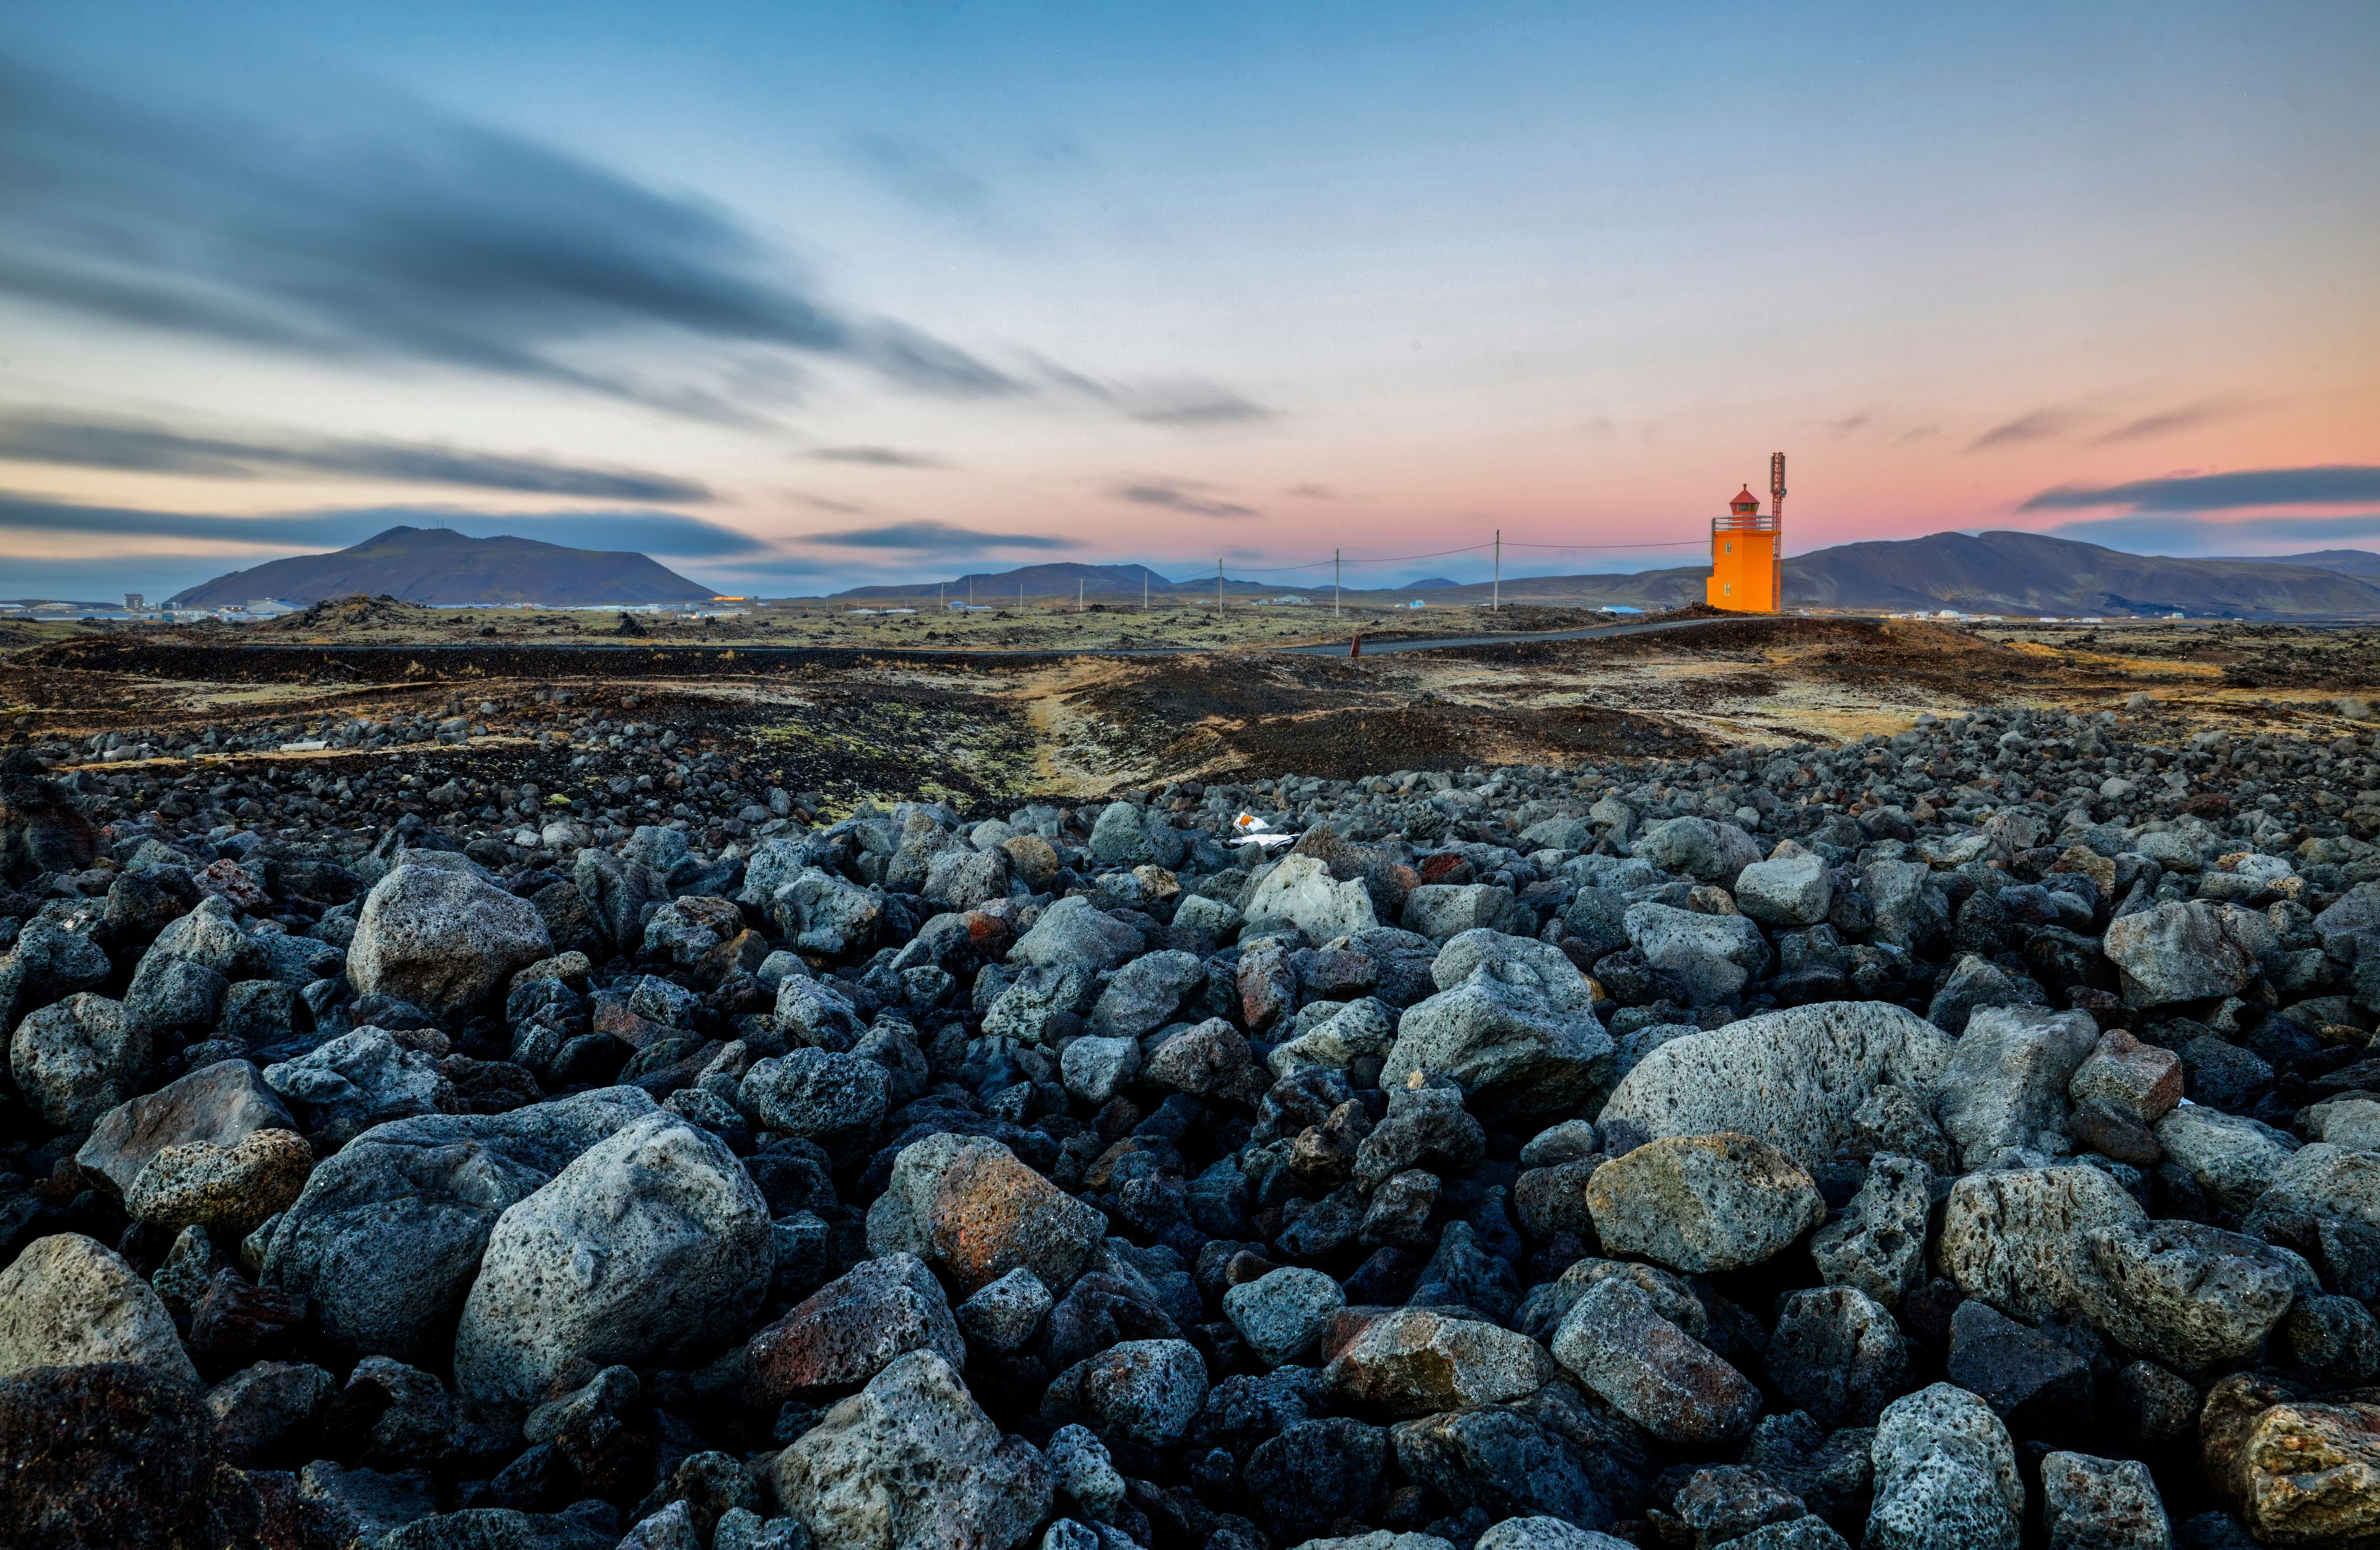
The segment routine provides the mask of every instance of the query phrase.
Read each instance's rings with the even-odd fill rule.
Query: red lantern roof
[[[1739,495],[1730,501],[1730,505],[1731,511],[1742,513],[1757,513],[1759,506],[1759,500],[1749,491],[1747,482],[1740,491]]]

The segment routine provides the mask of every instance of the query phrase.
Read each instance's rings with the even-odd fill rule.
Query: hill
[[[2328,570],[2341,574],[2365,577],[2380,577],[2380,554],[2368,550],[2338,549],[2277,556],[2241,557],[2226,563],[2264,563],[2291,565]]]
[[[1884,612],[1958,610],[1963,612],[2063,616],[2184,612],[2191,615],[2249,618],[2380,616],[2380,575],[2369,580],[2304,563],[2309,557],[2190,559],[2131,554],[2080,541],[2010,530],[1978,534],[1941,533],[1912,539],[1861,541],[1787,557],[1782,587],[1786,607]],[[1661,608],[1701,600],[1706,567],[1699,565],[1623,575],[1506,578],[1505,599]],[[1432,597],[1451,602],[1485,599],[1490,588],[1475,583]]]
[[[2174,612],[2239,618],[2380,617],[2380,556],[2352,550],[2272,558],[2179,558],[2131,554],[2080,541],[2014,530],[1851,543],[1787,558],[1783,570],[1786,606],[1883,612],[1957,610],[1972,613],[2075,616]],[[1505,578],[1500,588],[1505,599],[1664,609],[1702,601],[1706,565],[1632,573]],[[979,600],[995,601],[1024,585],[1027,598],[1070,595],[1080,575],[1088,596],[1137,591],[1148,574],[1152,596],[1210,593],[1211,578],[1170,582],[1141,567],[1064,563],[965,577],[944,585],[959,597],[972,579]],[[1492,587],[1432,579],[1402,587],[1345,590],[1349,599],[1403,601],[1425,590],[1433,605],[1485,602]],[[1330,587],[1231,579],[1235,596],[1257,586],[1269,594],[1330,595]],[[838,597],[917,597],[929,587],[861,587]],[[2367,574],[2341,574],[2360,559],[2374,563]]]
[[[513,536],[476,539],[446,530],[396,527],[344,551],[280,560],[215,578],[170,599],[171,607],[218,607],[270,598],[306,606],[330,597],[386,594],[405,601],[429,604],[516,603],[544,606],[623,605],[708,601],[714,590],[678,575],[642,553],[580,550]]]
[[[996,602],[1002,594],[1014,599],[1021,585],[1029,599],[1075,595],[1079,584],[1086,597],[1141,596],[1145,582],[1151,596],[1170,596],[1179,591],[1196,591],[1200,583],[1176,584],[1147,567],[1135,564],[1102,565],[1071,562],[1039,563],[1000,573],[972,573],[940,582],[856,587],[832,595],[836,599],[914,599],[940,591],[952,598],[965,599],[972,586],[983,602]],[[1212,587],[1211,577],[1203,584]]]

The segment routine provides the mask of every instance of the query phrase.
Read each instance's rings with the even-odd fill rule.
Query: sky
[[[1711,4],[906,5],[315,4],[17,1],[0,11],[0,597],[161,595],[276,556],[340,547],[402,521],[644,551],[722,591],[783,596],[1062,559],[1325,582],[1336,550],[1350,585],[1487,576],[1499,531],[1506,576],[1690,563],[1734,486],[1766,487],[1768,454],[1788,453],[1787,551],[1952,529],[2021,527],[2152,553],[2277,553],[2380,541],[2379,7],[2351,3],[1943,6]]]

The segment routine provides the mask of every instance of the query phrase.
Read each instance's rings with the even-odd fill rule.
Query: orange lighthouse
[[[1749,612],[1777,612],[1781,604],[1780,559],[1783,454],[1772,459],[1772,510],[1765,515],[1747,484],[1730,503],[1728,515],[1712,519],[1711,542],[1712,573],[1706,583],[1706,603],[1721,610]]]

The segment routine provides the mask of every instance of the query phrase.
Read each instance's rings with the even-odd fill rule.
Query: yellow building
[[[1779,611],[1781,599],[1780,562],[1781,514],[1762,515],[1758,498],[1751,495],[1747,484],[1730,503],[1729,515],[1712,519],[1711,544],[1712,573],[1706,583],[1706,602],[1713,607],[1732,612],[1756,612]]]

